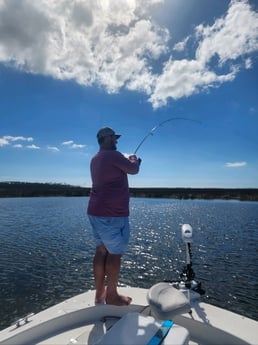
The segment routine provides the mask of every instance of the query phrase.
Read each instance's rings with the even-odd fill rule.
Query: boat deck
[[[0,345],[36,345],[48,345],[52,344],[59,345],[77,345],[94,344],[112,325],[129,312],[136,312],[146,316],[150,315],[150,308],[147,302],[147,290],[138,288],[120,288],[120,293],[131,296],[133,300],[132,304],[128,306],[120,307],[109,305],[94,305],[95,292],[91,291],[78,295],[50,308],[30,317],[29,322],[18,327],[12,326],[0,332]],[[242,316],[208,304],[195,301],[192,305],[192,314],[177,315],[173,319],[174,323],[187,329],[190,334],[190,340],[189,345],[209,345],[214,344],[219,345],[232,344],[237,345],[258,344],[258,322]]]

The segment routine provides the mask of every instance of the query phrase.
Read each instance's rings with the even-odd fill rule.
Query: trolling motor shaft
[[[201,295],[202,295],[206,292],[201,288],[201,283],[194,280],[195,276],[194,270],[193,270],[192,266],[192,262],[191,243],[193,239],[193,230],[190,224],[183,224],[182,227],[182,238],[185,243],[186,247],[186,266],[184,266],[182,271],[180,275],[180,286],[189,290],[188,291],[191,289]]]
[[[191,225],[187,224],[183,224],[182,229],[182,238],[185,243],[186,247],[186,265],[183,269],[181,275],[180,273],[180,277],[184,283],[186,288],[190,289],[192,284],[191,283],[195,276],[195,274],[192,268],[192,262],[191,260],[192,256],[190,244],[192,241],[193,231]]]
[[[205,294],[205,290],[203,290],[201,286],[201,282],[195,281],[195,273],[192,267],[192,262],[191,243],[193,240],[193,230],[190,224],[183,224],[182,227],[182,238],[185,243],[186,247],[186,264],[183,268],[181,273],[180,274],[179,280],[175,281],[165,280],[165,282],[172,283],[173,286],[182,291],[186,294],[188,295],[188,299],[190,302],[191,297],[191,293],[189,292],[193,292],[198,294],[198,296],[201,295]]]

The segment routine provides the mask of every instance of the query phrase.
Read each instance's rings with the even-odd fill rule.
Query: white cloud
[[[71,139],[70,141],[66,141],[61,144],[63,145],[67,145],[68,146],[73,144],[73,142]]]
[[[9,141],[3,137],[4,138],[0,138],[0,147],[2,147],[8,145],[9,145]]]
[[[75,144],[73,140],[69,140],[71,141],[66,141],[61,144],[70,147],[68,148],[75,149],[82,148],[86,147],[86,145],[80,144]]]
[[[234,168],[243,167],[247,165],[248,164],[244,161],[240,162],[228,162],[224,165],[229,168]]]
[[[31,149],[35,150],[33,149],[37,150],[41,148],[40,147],[36,145],[32,144],[33,145],[27,145],[26,148]]]
[[[174,45],[173,50],[176,51],[184,51],[184,50],[186,47],[187,43],[189,39],[189,35],[188,37],[186,37],[183,41],[179,42],[178,43]]]
[[[199,25],[196,29],[196,37],[198,44],[196,51],[195,58],[191,60],[187,59],[177,60],[170,59],[164,66],[163,73],[157,77],[157,82],[150,100],[155,108],[166,104],[169,98],[177,99],[182,97],[189,96],[193,94],[212,87],[216,87],[225,82],[234,80],[240,69],[238,58],[249,53],[255,52],[258,48],[258,16],[256,12],[252,11],[250,5],[244,0],[232,0],[226,16],[215,21],[213,25],[209,26]],[[242,68],[251,68],[251,58],[247,58]],[[187,41],[180,42],[175,47],[184,47]],[[217,64],[211,63],[214,58],[218,60]],[[222,71],[223,66],[228,72],[217,72]]]
[[[79,144],[72,144],[71,147],[72,149],[83,148],[87,145]]]
[[[241,68],[252,68],[252,59],[246,55],[255,52],[258,48],[257,38],[258,16],[246,0],[232,0],[225,16],[214,21],[214,24],[209,26],[199,25],[193,34],[193,41],[190,36],[179,42],[173,47],[169,46],[170,38],[174,34],[158,24],[151,17],[152,6],[167,6],[164,0],[98,0],[76,0],[72,1],[62,0],[39,0],[35,1],[21,0],[6,1],[0,0],[0,61],[29,72],[46,75],[62,80],[71,79],[82,85],[89,86],[97,84],[105,88],[109,92],[118,92],[122,87],[146,93],[154,107],[165,105],[170,98],[175,99],[181,98],[233,80]],[[171,54],[174,49],[183,54],[185,48],[189,53],[190,45],[194,40],[197,47],[191,60],[186,54],[182,59],[174,60]],[[165,59],[164,68],[159,74],[153,73],[153,66],[159,58]],[[245,62],[239,58],[245,57]],[[0,144],[5,145],[3,139]]]
[[[14,142],[21,141],[25,141],[30,142],[34,140],[32,137],[14,136],[6,135],[1,138],[0,139],[0,147],[8,146],[9,145],[14,148],[25,148],[35,150],[42,149],[38,146],[34,144],[24,146],[20,143],[12,144]],[[82,144],[78,144],[73,141],[74,140],[71,140],[67,141],[63,141],[62,145],[67,147],[70,149],[81,149],[86,147],[86,145]],[[47,149],[54,152],[59,152],[60,150],[57,146],[47,145]]]
[[[47,146],[47,149],[54,152],[59,152],[60,151],[59,148],[58,148],[54,146]]]
[[[15,136],[17,137],[7,135],[3,137],[5,139],[9,141],[33,141],[33,138],[31,137]]]
[[[197,34],[201,39],[196,55],[197,60],[201,61],[205,64],[209,62],[213,56],[218,55],[221,64],[222,64],[228,61],[232,61],[243,55],[253,52],[258,49],[257,35],[258,25],[258,15],[256,12],[252,11],[250,6],[246,0],[232,0],[226,16],[223,18],[217,19],[212,26],[199,25],[196,29]]]
[[[252,67],[252,60],[249,58],[248,57],[245,61],[245,68],[247,69],[251,69]]]
[[[32,137],[14,136],[6,135],[1,138],[0,139],[0,147],[6,146],[7,145],[11,145],[12,142],[21,141],[26,141],[30,142],[34,140]],[[19,144],[16,144],[12,146],[15,147],[20,147],[23,145]]]
[[[169,60],[164,67],[163,74],[157,78],[157,80],[154,92],[150,98],[151,103],[153,104],[154,108],[158,108],[159,106],[166,105],[168,98],[178,99],[199,92],[199,90],[217,86],[222,83],[233,80],[236,73],[236,68],[227,74],[222,75],[218,75],[204,66],[197,60],[188,60],[184,59],[175,61]]]

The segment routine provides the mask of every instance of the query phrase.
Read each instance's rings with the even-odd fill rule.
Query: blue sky
[[[89,168],[91,157],[99,150],[95,135],[99,128],[109,126],[122,135],[117,147],[124,154],[132,153],[144,137],[156,126],[166,120],[175,117],[189,118],[198,121],[176,120],[166,122],[147,138],[137,153],[142,159],[141,173],[128,179],[132,187],[185,187],[258,188],[258,12],[258,5],[256,0],[186,0],[99,0],[50,1],[0,0],[0,181],[56,182],[90,187],[91,183]]]

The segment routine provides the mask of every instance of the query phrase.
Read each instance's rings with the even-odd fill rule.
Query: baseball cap
[[[97,139],[104,138],[102,137],[110,136],[114,135],[116,138],[116,139],[120,138],[121,135],[120,134],[116,134],[114,130],[113,129],[108,127],[103,127],[105,128],[101,128],[98,132],[97,135]]]

